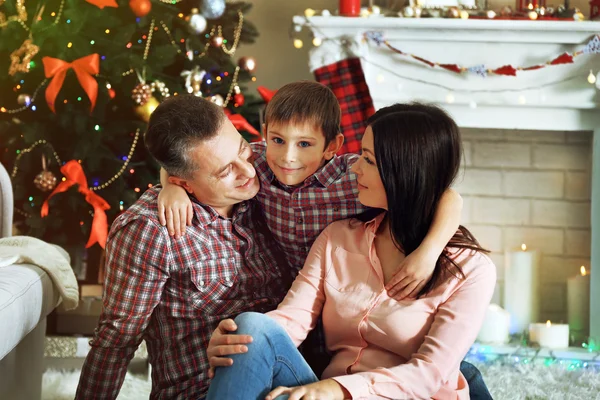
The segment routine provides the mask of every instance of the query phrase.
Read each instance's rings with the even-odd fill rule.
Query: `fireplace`
[[[571,64],[558,65],[531,71],[519,71],[516,76],[478,76],[474,74],[459,74],[436,67],[430,67],[415,59],[392,52],[389,48],[364,40],[364,32],[380,32],[393,47],[440,64],[459,64],[467,68],[481,64],[493,69],[507,65],[526,66],[544,63],[565,52],[571,53],[583,49],[593,36],[600,33],[600,22],[526,21],[383,18],[295,17],[294,24],[307,26],[324,44],[311,52],[310,63],[314,68],[353,55],[360,56],[370,92],[377,108],[393,103],[419,100],[438,103],[451,113],[461,128],[465,147],[464,174],[455,185],[465,199],[463,221],[490,250],[498,268],[499,292],[503,288],[503,250],[527,242],[541,251],[540,276],[541,318],[566,321],[566,281],[584,265],[591,267],[590,336],[600,337],[600,91],[586,80],[590,72],[600,70],[600,55],[582,54]],[[501,301],[497,292],[494,300]]]

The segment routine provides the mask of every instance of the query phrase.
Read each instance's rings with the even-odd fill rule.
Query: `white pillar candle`
[[[539,276],[538,272],[539,266],[539,252],[530,250],[523,244],[520,251],[507,251],[505,255],[504,307],[509,312],[511,321],[509,330],[511,334],[517,333],[521,333],[526,330],[531,322],[538,320],[539,312]]]
[[[533,323],[529,325],[529,336],[530,342],[538,343],[541,347],[553,349],[558,349],[567,348],[569,345],[569,326],[566,324],[552,324],[549,320],[545,323]]]
[[[568,320],[569,327],[572,332],[577,335],[579,340],[589,335],[590,309],[590,276],[587,272],[584,266],[581,266],[580,273],[568,279],[567,286],[567,298]]]
[[[505,310],[496,304],[489,304],[482,326],[477,337],[477,340],[482,343],[489,344],[506,344],[509,339],[509,334],[510,314]]]

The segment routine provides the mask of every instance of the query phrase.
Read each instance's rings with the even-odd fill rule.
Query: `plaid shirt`
[[[245,202],[237,205],[231,219],[222,218],[210,207],[202,205],[192,198],[194,213],[193,224],[179,240],[172,239],[158,221],[157,200],[159,189],[155,187],[149,190],[130,208],[115,220],[110,231],[107,248],[107,271],[102,315],[83,368],[76,399],[115,399],[123,382],[128,364],[141,341],[146,339],[152,371],[152,386],[151,399],[198,399],[206,394],[208,384],[207,373],[209,367],[206,350],[210,336],[220,320],[233,317],[244,311],[265,312],[277,307],[290,283],[283,277],[289,273],[289,268],[275,253],[276,245],[271,240],[267,229],[258,222],[262,218],[255,202]]]
[[[275,177],[266,160],[266,143],[260,142],[251,144],[255,154],[254,164],[261,186],[256,198],[261,205],[269,228],[280,246],[287,256],[294,278],[303,266],[311,246],[319,234],[331,223],[338,220],[351,217],[362,212],[366,209],[358,200],[358,192],[355,174],[350,172],[350,168],[360,157],[355,154],[347,154],[336,156],[298,187],[291,187],[280,183]]]

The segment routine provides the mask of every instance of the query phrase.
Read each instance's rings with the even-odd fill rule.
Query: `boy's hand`
[[[249,348],[244,345],[253,341],[252,337],[248,335],[227,334],[237,330],[237,326],[232,319],[226,319],[221,321],[211,336],[207,349],[207,356],[210,367],[208,373],[209,380],[214,377],[214,367],[229,366],[233,364],[233,359],[222,357],[226,355],[246,353]]]
[[[433,273],[438,257],[433,252],[434,259],[431,252],[422,251],[419,247],[403,260],[399,266],[397,271],[390,281],[384,286],[388,292],[388,296],[398,301],[408,297],[415,298],[421,289],[427,284]]]
[[[160,223],[167,226],[169,234],[177,239],[185,233],[186,225],[192,225],[193,210],[191,201],[182,187],[175,185],[170,185],[163,188],[160,192],[158,198],[158,215]]]

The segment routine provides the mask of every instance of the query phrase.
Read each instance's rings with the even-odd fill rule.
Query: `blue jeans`
[[[236,333],[249,335],[253,336],[253,342],[248,345],[248,353],[232,355],[233,366],[216,368],[215,375],[210,384],[206,400],[226,399],[231,400],[246,400],[250,399],[263,400],[270,391],[279,386],[296,387],[319,381],[319,380],[293,343],[285,330],[271,318],[263,314],[252,312],[239,314],[235,319],[238,329]],[[286,395],[277,397],[276,400],[288,399]]]
[[[473,400],[492,400],[492,397],[483,379],[481,372],[473,365],[466,361],[462,361],[460,367],[460,371],[464,376],[468,383],[469,387],[470,399]]]

